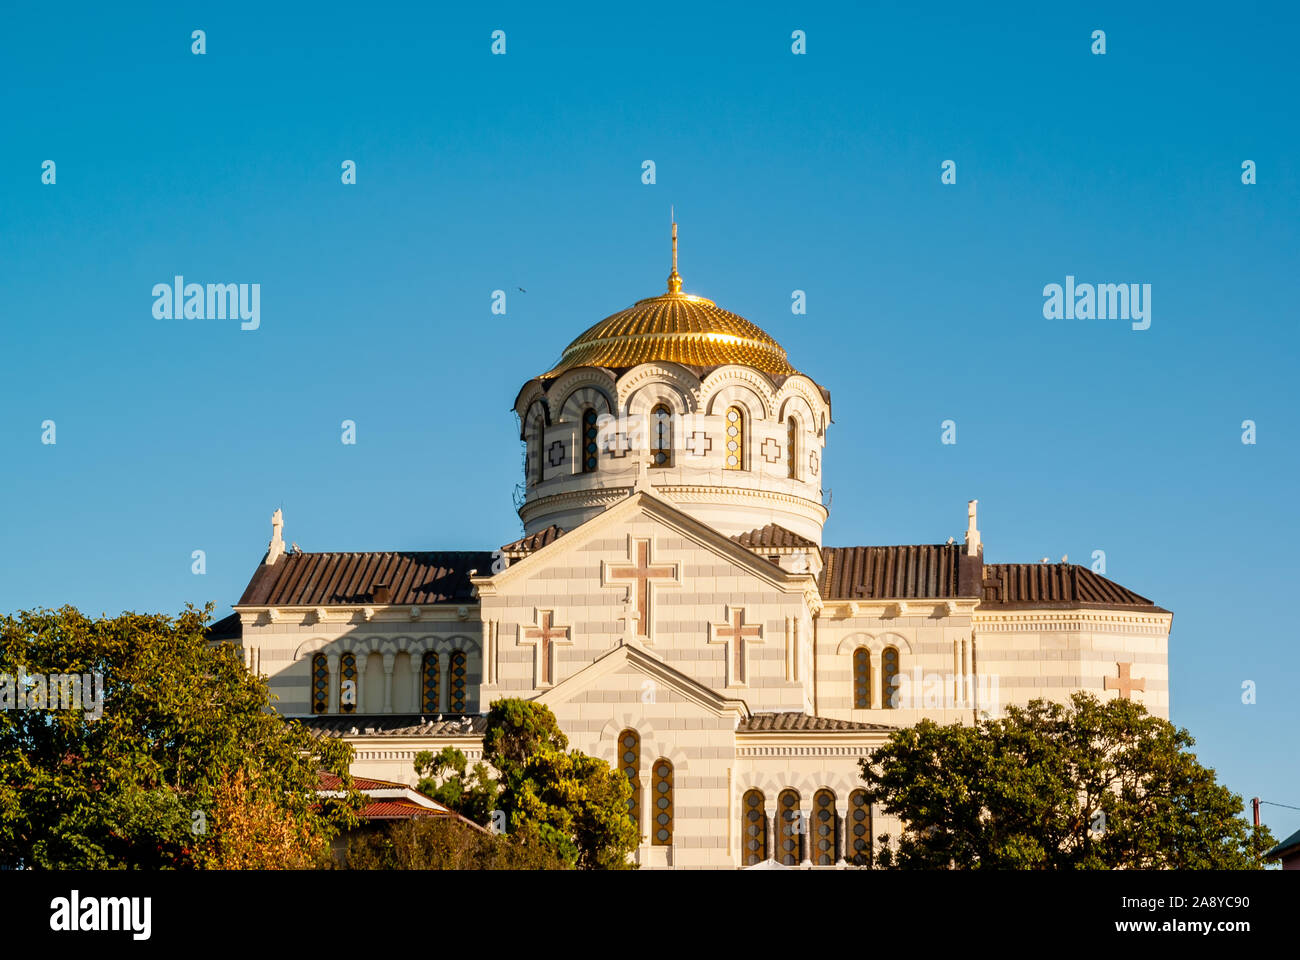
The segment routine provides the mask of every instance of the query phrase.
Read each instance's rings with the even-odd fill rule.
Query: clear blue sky
[[[1170,646],[1174,716],[1233,790],[1300,806],[1297,754],[1297,324],[1300,142],[1296,121],[1295,6],[1078,4],[900,10],[897,4],[745,4],[715,6],[497,4],[487,9],[314,4],[283,13],[274,4],[24,5],[8,11],[0,38],[0,300],[3,610],[72,603],[87,611],[165,610],[211,600],[226,614],[266,548],[270,512],[283,501],[287,536],[308,550],[494,548],[520,531],[510,500],[521,462],[510,405],[520,385],[594,321],[664,287],[669,203],[677,204],[685,287],[758,322],[834,397],[825,476],[835,495],[828,544],[940,542],[964,529],[966,499],[978,496],[989,561],[1082,560],[1103,548],[1111,577],[1176,612]],[[153,319],[151,288],[179,273],[193,281],[261,283],[261,329],[245,333],[233,321]],[[1121,320],[1044,320],[1042,288],[1070,274],[1082,281],[1151,283],[1152,327],[1137,333]],[[1279,838],[1300,827],[1300,811],[1265,808]],[[489,313],[495,288],[510,292],[506,317]],[[940,445],[940,421],[958,422],[958,444]],[[492,30],[507,31],[507,55],[489,55]],[[792,29],[807,31],[807,56],[790,54]],[[358,444],[340,444],[342,419],[357,421]],[[793,289],[807,290],[808,315],[791,315]],[[207,30],[207,55],[190,54],[193,29]],[[207,575],[190,573],[192,550],[207,551]],[[1257,421],[1258,444],[1241,444],[1242,420]],[[1090,54],[1092,30],[1106,30],[1107,54]],[[357,162],[358,184],[340,184],[342,161]],[[41,185],[42,161],[57,162],[57,184]],[[940,184],[941,163],[957,162],[957,184]],[[1257,185],[1240,183],[1245,159],[1257,162]],[[1241,704],[1242,681],[1257,683],[1257,704]],[[57,444],[40,443],[45,419],[57,422]],[[640,183],[645,159],[657,163],[657,184]]]

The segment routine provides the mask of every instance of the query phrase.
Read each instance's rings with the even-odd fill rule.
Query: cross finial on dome
[[[675,207],[670,207],[670,215],[672,219],[672,270],[668,279],[668,293],[677,294],[681,292],[682,280],[677,270],[677,225],[675,221]]]

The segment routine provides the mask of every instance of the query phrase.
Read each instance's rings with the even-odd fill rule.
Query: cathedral
[[[901,825],[864,801],[858,763],[895,730],[923,719],[968,723],[1040,697],[1064,701],[1076,690],[1137,699],[1159,717],[1169,716],[1167,649],[1172,613],[1080,564],[987,562],[974,499],[968,503],[964,543],[825,546],[822,479],[831,417],[830,391],[792,365],[783,347],[755,324],[681,288],[674,227],[668,289],[598,321],[569,344],[555,365],[524,383],[515,399],[526,476],[518,507],[524,536],[494,549],[308,553],[285,549],[280,510],[272,519],[272,539],[232,615],[213,626],[212,638],[240,645],[247,667],[267,676],[280,712],[355,747],[354,775],[414,784],[414,755],[451,745],[480,760],[486,709],[498,697],[528,698],[552,708],[572,747],[605,760],[632,781],[641,868],[846,867],[870,865],[883,835],[897,836]]]

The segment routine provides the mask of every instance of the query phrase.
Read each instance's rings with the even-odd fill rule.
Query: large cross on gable
[[[727,606],[726,610],[727,622],[723,624],[709,624],[708,643],[724,645],[725,677],[725,686],[734,686],[748,684],[748,656],[750,644],[763,643],[761,625],[744,623],[745,615],[744,608]]]
[[[1116,663],[1119,677],[1104,677],[1104,689],[1118,689],[1120,698],[1132,699],[1132,690],[1145,691],[1145,678],[1134,678],[1130,676],[1132,662]]]
[[[567,626],[554,626],[554,611],[538,609],[535,613],[535,623],[531,625],[521,625],[517,644],[534,647],[535,677],[535,686],[540,687],[554,684],[555,672],[555,646],[559,644],[571,645],[573,642]]]
[[[646,643],[652,643],[655,588],[661,585],[681,585],[680,563],[652,563],[652,540],[629,537],[628,549],[629,564],[607,561],[602,562],[602,586],[627,585],[628,600],[631,607],[627,619],[636,621],[636,638]]]

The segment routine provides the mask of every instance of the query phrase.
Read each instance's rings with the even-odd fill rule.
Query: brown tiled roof
[[[360,792],[383,789],[407,789],[407,785],[403,783],[353,776],[353,787]],[[324,790],[341,790],[342,780],[338,775],[325,771],[318,771],[318,788]]]
[[[979,566],[979,557],[964,557],[965,545],[922,545],[822,547],[823,566],[819,586],[822,597],[828,600],[908,599],[936,599],[977,596],[974,571]]]
[[[350,552],[285,554],[273,565],[259,566],[239,602],[243,605],[268,606],[305,606],[341,604],[383,603],[421,605],[470,602],[473,598],[470,571],[474,569],[486,574],[492,569],[493,553],[482,551],[437,551],[429,552]],[[387,586],[388,600],[384,601],[376,586]]]
[[[1148,599],[1096,573],[1082,565],[1063,563],[1015,564],[986,564],[983,568],[981,607],[1090,608],[1137,608],[1154,612],[1166,612]]]
[[[501,547],[501,552],[507,555],[525,555],[545,547],[563,535],[566,531],[553,524],[532,535],[527,536]]]
[[[335,737],[346,736],[452,736],[481,737],[486,731],[487,720],[485,716],[468,716],[469,724],[464,724],[460,716],[438,721],[435,716],[387,714],[383,715],[335,715],[294,718],[300,723],[322,736]]]
[[[240,616],[237,612],[232,614],[209,625],[205,632],[205,638],[210,641],[224,641],[242,639],[242,625]]]
[[[799,712],[778,712],[776,713],[757,713],[739,723],[736,733],[744,733],[778,731],[801,732],[826,731],[892,731],[897,728],[889,725],[819,717]]]
[[[453,812],[446,809],[428,808],[406,799],[385,799],[367,804],[357,813],[360,818],[368,821],[381,820],[401,820],[426,817],[457,819],[463,819]]]
[[[816,543],[777,524],[772,523],[765,526],[730,538],[744,547],[752,549],[775,547],[792,547],[817,548]]]

